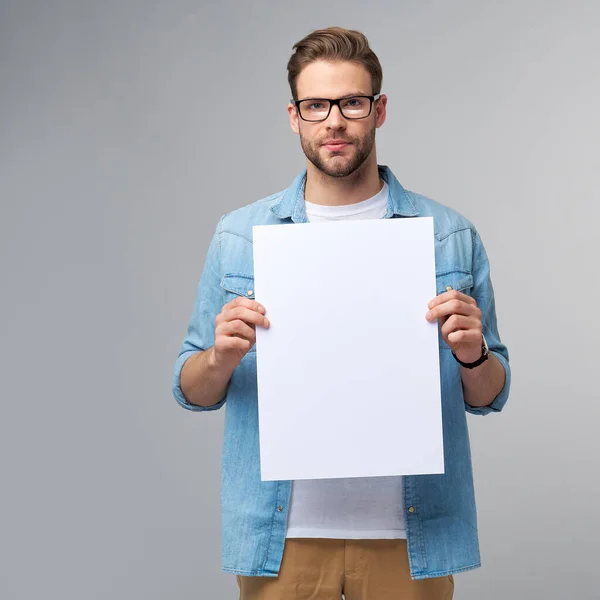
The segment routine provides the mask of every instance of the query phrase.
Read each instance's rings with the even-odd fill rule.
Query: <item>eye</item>
[[[365,100],[364,98],[356,97],[352,97],[354,98],[349,98],[344,101],[344,106],[353,109],[358,109],[362,108],[365,104]]]
[[[321,110],[325,108],[324,104],[321,102],[312,102],[308,104],[308,109],[311,110]]]

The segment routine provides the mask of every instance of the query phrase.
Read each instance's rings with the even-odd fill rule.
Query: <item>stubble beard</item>
[[[328,160],[324,160],[321,155],[322,145],[326,140],[319,140],[311,141],[306,139],[300,134],[301,145],[304,153],[308,160],[321,172],[330,177],[339,178],[348,177],[357,171],[365,162],[371,153],[374,146],[376,129],[374,128],[362,137],[344,137],[343,139],[351,143],[350,148],[356,149],[352,156],[347,157],[342,155],[342,152],[333,154]]]

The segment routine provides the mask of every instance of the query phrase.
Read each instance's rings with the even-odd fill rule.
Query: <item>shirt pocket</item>
[[[463,269],[453,268],[440,269],[436,273],[436,293],[439,295],[448,291],[449,287],[464,294],[469,295],[473,287],[473,276],[471,272]],[[439,338],[439,347],[449,349],[448,345],[444,340],[440,331]]]
[[[220,284],[225,294],[225,303],[231,302],[233,300],[238,297],[244,297],[255,301],[254,280],[253,276],[236,273],[224,274]],[[249,352],[256,352],[256,345],[253,345]]]
[[[252,276],[241,274],[232,273],[230,274],[225,274],[221,281],[221,287],[225,290],[226,294],[227,302],[232,300],[239,296],[245,297],[253,300],[255,299],[254,284],[254,279]]]

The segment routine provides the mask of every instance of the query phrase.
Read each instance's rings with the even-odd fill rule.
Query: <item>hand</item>
[[[450,347],[458,359],[466,363],[475,362],[481,357],[482,349],[482,312],[477,305],[475,299],[455,290],[451,290],[435,297],[428,305],[429,311],[426,316],[427,320],[431,322],[439,318],[443,338]]]
[[[264,307],[257,302],[243,297],[239,297],[223,306],[221,313],[217,316],[215,325],[215,343],[213,349],[214,364],[218,366],[223,364],[233,367],[237,366],[242,359],[256,342],[256,325],[269,328],[270,322],[264,315],[266,311]]]

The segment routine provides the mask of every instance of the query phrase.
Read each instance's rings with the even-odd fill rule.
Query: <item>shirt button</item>
[[[450,291],[453,290],[453,287],[449,285],[447,286],[446,287],[446,291]]]
[[[415,512],[415,508],[414,506],[410,506],[408,510],[410,514]]]
[[[247,294],[248,296],[252,296],[254,292],[253,290],[248,290]]]
[[[278,512],[282,512],[284,510],[283,506],[279,505],[278,507],[277,505],[277,510]]]

